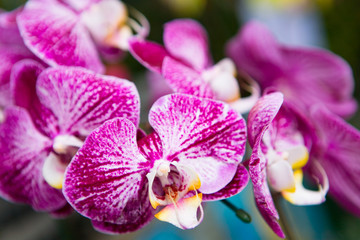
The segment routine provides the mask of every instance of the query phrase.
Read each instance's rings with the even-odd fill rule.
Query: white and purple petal
[[[66,170],[63,192],[69,203],[81,214],[95,221],[102,222],[107,222],[113,224],[120,224],[133,223],[137,221],[141,224],[142,214],[148,216],[148,211],[152,211],[148,195],[148,184],[146,176],[153,163],[145,159],[140,153],[137,144],[136,136],[137,132],[136,126],[129,120],[122,118],[116,118],[106,122],[90,134],[83,145],[73,159]],[[147,217],[144,221],[148,221]]]
[[[86,136],[94,129],[107,120],[117,117],[124,117],[128,119],[137,126],[139,122],[139,112],[140,106],[138,93],[134,84],[124,79],[120,79],[115,77],[99,75],[91,71],[82,68],[72,67],[60,67],[56,68],[50,68],[42,72],[39,77],[37,83],[37,93],[41,103],[52,111],[56,117],[62,133],[75,133]]]
[[[29,1],[22,12],[17,19],[20,31],[25,43],[38,57],[51,66],[63,65],[68,66],[79,66],[88,68],[98,72],[103,72],[104,68],[100,60],[95,46],[88,32],[81,23],[78,15],[69,8],[57,1],[52,1],[45,4],[40,1]]]
[[[161,98],[154,104],[149,113],[149,122],[159,136],[161,140],[163,148],[163,158],[169,161],[177,161],[182,164],[191,166],[199,176],[201,181],[202,186],[199,190],[203,193],[214,193],[225,187],[233,178],[237,170],[238,165],[241,161],[245,151],[246,133],[245,122],[243,118],[226,104],[221,102],[208,99],[204,99],[184,94],[172,94]]]
[[[2,197],[11,201],[25,203],[31,205],[35,210],[44,211],[54,211],[64,206],[66,202],[61,192],[47,184],[42,175],[42,166],[44,160],[51,150],[51,140],[44,136],[35,128],[29,115],[25,110],[14,106],[6,111],[6,120],[0,127],[0,180],[0,193]]]

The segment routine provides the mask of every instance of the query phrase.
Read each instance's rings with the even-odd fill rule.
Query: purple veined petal
[[[165,47],[172,55],[181,60],[185,62],[191,66],[195,69],[200,71],[208,67],[211,63],[209,51],[208,46],[208,40],[206,30],[197,22],[193,20],[189,19],[180,19],[178,20],[174,20],[165,24],[164,31],[164,43]]]
[[[266,160],[261,150],[261,146],[260,145],[261,139],[258,139],[254,144],[253,151],[251,157],[249,161],[249,172],[253,185],[254,194],[256,205],[264,219],[268,224],[273,231],[281,238],[286,238],[278,222],[279,216],[273,202],[267,182],[266,173]]]
[[[25,59],[18,62],[13,66],[11,74],[10,87],[13,100],[15,105],[19,106],[26,109],[29,113],[32,119],[34,124],[39,131],[46,136],[53,138],[58,134],[59,130],[57,119],[51,111],[43,105],[40,102],[36,93],[36,85],[37,79],[41,72],[45,69],[42,64],[34,60],[29,59]]]
[[[144,158],[139,152],[136,141],[136,126],[128,120],[123,118],[116,118],[106,122],[90,134],[69,165],[66,171],[63,192],[66,198],[73,208],[81,214],[95,221],[106,222],[117,224],[122,224],[133,223],[141,220],[142,216],[149,214],[148,211],[152,211],[148,197],[148,184],[146,175],[151,167],[152,163]]]
[[[154,217],[154,211],[149,211],[145,208],[141,208],[139,214],[138,212],[139,218],[135,219],[135,221],[131,222],[130,221],[123,224],[116,224],[107,222],[103,222],[92,220],[92,224],[95,229],[100,232],[108,234],[121,234],[135,231],[143,227],[151,221]]]
[[[104,68],[99,58],[96,48],[87,31],[79,21],[79,17],[73,11],[62,4],[55,1],[45,4],[40,1],[29,1],[22,12],[17,19],[20,31],[26,45],[41,59],[48,64],[54,66],[60,65],[71,66],[79,66],[88,68],[98,72],[103,72]]]
[[[6,120],[0,127],[0,159],[0,193],[2,197],[12,201],[30,204],[35,210],[44,211],[53,211],[64,206],[66,202],[61,192],[49,186],[44,179],[42,175],[42,168],[43,162],[49,152],[51,145],[51,141],[37,131],[33,124],[29,115],[25,110],[17,107],[11,107],[6,112]]]
[[[316,124],[317,132],[321,137],[321,141],[317,149],[312,153],[312,157],[316,158],[324,169],[328,177],[330,188],[329,193],[346,209],[355,215],[360,216],[360,185],[358,179],[360,172],[360,163],[359,159],[360,153],[360,131],[356,129],[337,116],[333,114],[324,108],[319,106],[312,109],[311,113],[313,120]]]
[[[1,12],[0,15],[0,33],[1,31],[0,40],[0,45],[15,45],[20,46],[20,45],[25,47],[25,46],[21,37],[19,31],[16,21],[16,18],[18,14],[22,11],[22,7],[21,7],[9,12]]]
[[[239,165],[233,179],[224,188],[219,191],[212,194],[203,194],[203,201],[215,201],[231,197],[239,193],[245,188],[248,183],[249,179],[249,175],[245,167],[241,164],[239,164]]]
[[[320,102],[326,106],[332,112],[343,117],[349,116],[355,112],[357,106],[356,101],[351,97],[354,89],[354,82],[350,66],[340,57],[332,53],[325,50],[312,48],[296,48],[282,47],[282,54],[286,60],[287,64],[287,76],[278,82],[278,89],[285,88],[285,97],[292,100],[304,109],[309,106],[312,106],[314,102]]]
[[[262,138],[263,135],[275,117],[279,110],[283,102],[283,94],[279,92],[275,92],[263,96],[259,99],[255,105],[251,110],[248,117],[248,128],[249,140],[250,146],[254,146],[255,142]]]
[[[140,105],[138,93],[134,84],[124,79],[120,79],[115,77],[99,75],[86,69],[75,67],[58,67],[56,68],[50,68],[42,72],[37,81],[37,93],[41,103],[52,111],[57,118],[61,133],[78,133],[83,136],[87,136],[91,131],[107,120],[117,117],[124,117],[130,120],[137,126],[139,122],[139,113]]]
[[[130,39],[129,42],[129,50],[133,57],[150,70],[161,74],[161,70],[164,58],[169,55],[165,48],[159,44],[134,37],[134,38]]]
[[[172,94],[161,98],[154,104],[149,113],[149,122],[159,136],[161,140],[163,148],[163,158],[169,161],[179,161],[179,163],[192,167],[199,176],[201,181],[202,186],[199,190],[203,193],[215,193],[227,185],[234,177],[238,165],[241,161],[245,151],[246,133],[245,122],[243,118],[225,103],[208,99],[198,98],[190,95],[180,94]]]
[[[283,67],[286,63],[282,56],[280,47],[271,33],[261,24],[257,22],[248,22],[234,38],[229,41],[226,48],[227,55],[232,58],[239,69],[247,73],[256,80],[257,80],[262,87],[265,88],[271,85],[275,79],[283,76]]]
[[[170,87],[177,93],[183,93],[193,95],[200,97],[215,98],[214,92],[212,90],[210,85],[204,80],[200,74],[191,68],[181,63],[170,57],[165,57],[162,68],[162,74],[165,79]]]

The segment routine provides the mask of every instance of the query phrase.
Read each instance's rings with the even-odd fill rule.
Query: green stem
[[[237,217],[245,223],[250,223],[251,221],[251,216],[247,212],[242,209],[237,208],[236,206],[229,201],[225,199],[220,201],[224,204],[235,213]]]
[[[286,236],[286,239],[290,240],[294,240],[296,239],[295,235],[292,230],[291,232],[290,220],[287,215],[281,203],[282,198],[281,194],[276,192],[272,192],[271,194],[276,208],[278,212],[279,216],[279,222]]]

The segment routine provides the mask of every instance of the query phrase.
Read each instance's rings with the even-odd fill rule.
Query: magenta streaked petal
[[[162,64],[165,57],[165,56],[169,56],[169,55],[165,48],[159,44],[134,37],[130,40],[129,41],[129,50],[133,57],[150,70],[155,71],[153,72],[161,73]]]
[[[161,140],[163,148],[163,158],[169,161],[179,161],[179,163],[192,167],[198,174],[200,178],[202,186],[199,190],[203,193],[215,193],[227,185],[233,178],[238,165],[241,161],[245,151],[246,133],[245,122],[243,118],[225,103],[208,99],[198,98],[190,95],[180,94],[172,94],[161,98],[154,104],[149,113],[149,123],[158,134]]]
[[[249,142],[250,146],[254,146],[256,142],[261,140],[264,133],[266,131],[277,114],[283,102],[283,94],[279,92],[275,92],[263,96],[259,99],[255,105],[251,110],[248,117],[248,128]]]
[[[285,96],[289,99],[293,100],[298,106],[301,101],[300,106],[312,106],[314,102],[319,102],[325,105],[329,110],[338,115],[346,117],[354,113],[357,106],[356,101],[351,97],[354,89],[354,82],[350,66],[342,59],[336,55],[325,50],[312,48],[294,48],[282,47],[282,53],[287,63],[287,76],[279,82],[277,87],[281,90],[283,86],[289,85],[284,89],[291,91]]]
[[[69,165],[65,174],[65,178],[63,192],[69,203],[81,214],[95,221],[106,222],[120,224],[132,223],[143,216],[138,212],[146,213],[151,210],[150,202],[148,198],[148,183],[146,175],[151,167],[152,163],[145,159],[140,153],[137,146],[136,137],[137,130],[135,125],[127,119],[121,118],[116,118],[106,122],[90,134]]]
[[[249,175],[245,167],[241,164],[239,164],[239,165],[233,179],[224,188],[219,191],[212,194],[203,194],[203,201],[214,201],[223,199],[228,198],[237,194],[241,192],[246,186],[249,180]]]
[[[206,30],[197,22],[193,20],[189,19],[181,19],[177,20],[174,20],[165,24],[164,31],[164,44],[166,49],[175,57],[185,62],[191,66],[195,69],[200,71],[208,67],[211,62],[210,57],[208,46],[208,42]]]
[[[256,205],[264,219],[275,233],[282,238],[286,238],[278,222],[279,216],[273,202],[266,178],[266,161],[265,157],[262,152],[260,145],[261,139],[258,139],[255,143],[249,164],[249,172],[253,185],[254,194]]]
[[[329,192],[343,207],[355,215],[360,216],[360,183],[358,179],[360,172],[360,163],[359,159],[360,153],[360,131],[356,129],[337,116],[328,111],[323,107],[319,107],[312,109],[312,117],[316,124],[317,129],[322,141],[316,150],[314,156],[324,168],[329,180],[330,188]]]
[[[107,120],[117,117],[124,117],[130,120],[137,126],[139,121],[139,112],[140,106],[138,93],[134,84],[124,79],[120,79],[115,77],[99,75],[86,69],[75,67],[58,67],[56,68],[49,68],[42,72],[37,81],[37,93],[41,103],[52,111],[57,118],[62,133],[78,133],[83,136],[87,136],[91,131]]]
[[[24,11],[17,17],[20,31],[24,39],[25,44],[41,59],[48,64],[54,66],[60,65],[71,66],[79,66],[88,68],[98,72],[103,72],[104,68],[99,58],[96,48],[87,31],[79,21],[79,17],[70,9],[55,1],[45,4],[40,1],[29,1],[25,6]]]
[[[210,85],[202,78],[200,73],[189,67],[181,63],[170,57],[165,57],[164,62],[163,60],[162,74],[166,81],[173,90],[177,93],[183,93],[193,95],[200,97],[215,98],[215,96],[212,90]]]
[[[54,137],[58,133],[59,129],[57,119],[51,111],[43,105],[40,102],[36,93],[36,85],[37,79],[40,74],[44,69],[44,66],[37,61],[28,59],[25,59],[18,62],[13,66],[11,74],[11,80],[10,85],[12,97],[15,105],[19,106],[26,109],[29,113],[32,119],[34,124],[39,131],[43,134],[49,137]]]
[[[61,208],[66,202],[61,192],[49,186],[44,179],[42,175],[42,165],[44,160],[48,154],[51,146],[51,141],[37,131],[33,124],[29,115],[25,110],[14,106],[6,111],[6,120],[0,127],[0,180],[0,194],[5,198],[12,201],[30,204],[35,210],[46,211],[52,211]]]
[[[242,29],[227,45],[227,55],[232,58],[239,69],[244,71],[255,79],[264,89],[273,83],[273,81],[283,75],[283,67],[286,63],[281,53],[280,47],[271,33],[261,24],[257,22],[248,22]]]

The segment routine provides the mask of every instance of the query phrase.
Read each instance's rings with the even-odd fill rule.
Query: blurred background
[[[227,41],[237,33],[242,24],[251,19],[256,19],[266,24],[281,42],[291,45],[302,45],[322,47],[328,49],[344,58],[352,67],[355,80],[355,88],[354,95],[360,103],[360,0],[150,0],[127,0],[126,3],[132,6],[144,14],[150,22],[151,28],[149,39],[158,42],[162,43],[163,23],[178,18],[194,18],[203,24],[208,32],[212,56],[215,63],[225,57],[224,48]],[[87,240],[108,239],[167,239],[171,240],[206,239],[278,239],[266,225],[258,213],[253,200],[251,185],[249,185],[244,192],[230,199],[232,203],[250,213],[253,221],[249,224],[244,223],[235,217],[234,213],[220,202],[208,203],[204,206],[205,214],[204,221],[196,229],[184,231],[154,219],[152,223],[136,233],[112,236],[99,233],[92,229],[91,222],[75,213],[65,219],[54,219],[45,213],[34,212],[30,207],[12,204],[0,199],[0,240],[62,240],[83,239]],[[298,207],[282,202],[281,204],[286,213],[286,220],[297,239],[359,239],[360,233],[360,219],[343,210],[328,196],[327,201],[320,206]],[[149,101],[146,97],[145,69],[130,56],[126,54],[120,63],[121,67],[138,86],[142,100],[142,105],[146,112]],[[25,0],[0,0],[0,9],[11,10],[25,3]],[[360,116],[359,112],[348,121],[357,128],[360,129]]]

